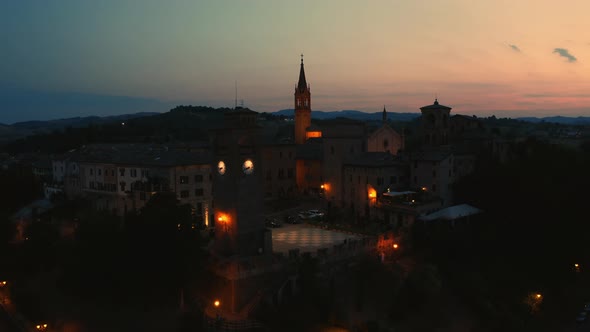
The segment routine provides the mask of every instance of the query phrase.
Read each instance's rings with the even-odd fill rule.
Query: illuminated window
[[[322,133],[319,131],[314,131],[312,132],[307,132],[307,138],[320,138],[322,137]]]

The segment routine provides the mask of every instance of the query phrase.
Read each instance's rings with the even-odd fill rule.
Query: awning
[[[409,191],[403,191],[399,192],[391,191],[392,192],[387,192],[383,193],[383,196],[393,197],[406,195],[410,194],[414,194],[417,192]]]
[[[421,220],[428,221],[436,220],[440,219],[445,220],[453,220],[477,214],[482,212],[482,210],[467,204],[459,204],[461,205],[452,206],[435,212],[423,217],[420,217]]]

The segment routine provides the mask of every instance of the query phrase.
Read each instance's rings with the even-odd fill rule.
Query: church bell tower
[[[302,54],[301,61],[299,79],[298,83],[295,88],[294,98],[295,102],[295,144],[304,144],[306,139],[306,130],[311,124],[311,107],[310,86],[307,84],[305,76],[303,60],[303,56]]]

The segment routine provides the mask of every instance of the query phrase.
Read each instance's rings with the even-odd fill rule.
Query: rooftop
[[[344,166],[353,166],[376,167],[393,166],[401,164],[401,159],[398,157],[387,152],[365,152],[361,154],[350,158],[344,162]]]
[[[446,150],[440,149],[438,150],[427,150],[419,151],[411,153],[411,160],[422,161],[441,161],[447,159],[452,154],[450,150]]]
[[[210,154],[206,152],[192,152],[175,150],[165,145],[145,144],[117,144],[115,145],[99,144],[85,146],[69,152],[64,157],[81,162],[98,163],[104,163],[122,165],[158,166],[163,167],[173,166],[210,164]]]
[[[438,109],[443,110],[450,110],[453,108],[439,104],[438,100],[436,98],[434,102],[432,105],[424,106],[419,109],[424,110],[434,110]]]

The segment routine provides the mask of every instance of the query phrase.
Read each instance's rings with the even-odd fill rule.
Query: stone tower
[[[449,130],[450,132],[449,117],[451,107],[440,105],[436,98],[432,105],[425,106],[420,108],[422,115],[422,122],[423,142],[425,146],[435,147],[449,144]]]
[[[266,228],[261,214],[262,208],[262,198],[259,149],[258,144],[258,128],[256,124],[257,112],[245,109],[238,109],[225,114],[225,127],[217,131],[215,136],[213,167],[215,171],[213,180],[214,188],[213,196],[215,207],[215,253],[220,256],[240,256],[257,255],[270,251],[265,240]]]
[[[272,243],[271,232],[264,225],[262,201],[262,181],[260,167],[260,141],[259,128],[256,123],[257,112],[240,108],[224,114],[225,126],[216,130],[213,137],[213,157],[212,155],[215,239],[212,249],[211,268],[219,278],[216,285],[211,288],[215,300],[222,304],[217,308],[213,308],[227,320],[242,320],[247,318],[248,312],[243,310],[250,302],[256,299],[256,294],[266,282],[266,268],[271,265],[272,251]],[[206,315],[216,316],[214,312]]]
[[[295,102],[295,144],[301,144],[305,143],[306,137],[306,130],[311,124],[311,119],[310,86],[307,84],[305,76],[303,60],[303,55],[301,61],[299,79],[298,83],[295,88],[294,98]]]

